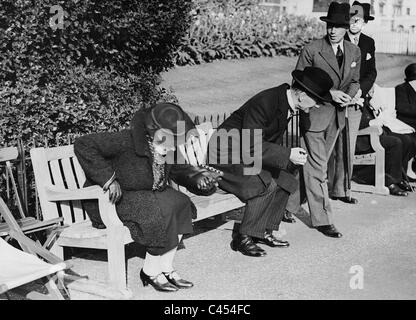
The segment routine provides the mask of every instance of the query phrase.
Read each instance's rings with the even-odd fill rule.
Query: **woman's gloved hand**
[[[222,176],[223,176],[223,172],[220,171],[208,166],[201,166],[206,170],[199,173],[198,173],[194,176],[197,186],[198,189],[203,190],[209,190],[215,187],[215,188],[218,187],[218,181],[220,181]]]

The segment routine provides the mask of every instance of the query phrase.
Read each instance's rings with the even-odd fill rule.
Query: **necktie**
[[[359,39],[358,37],[354,37],[354,44],[357,45],[358,45]]]
[[[341,68],[343,61],[343,53],[340,46],[338,44],[337,50],[336,57],[339,67],[340,68]]]

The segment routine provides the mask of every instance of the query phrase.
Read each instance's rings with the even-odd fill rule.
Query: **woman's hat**
[[[306,67],[303,71],[299,70],[293,71],[292,74],[294,81],[299,84],[304,91],[319,101],[330,102],[332,101],[332,97],[330,91],[334,84],[331,78],[327,72],[319,68],[315,67]]]
[[[320,17],[320,20],[335,25],[349,27],[350,15],[350,5],[347,3],[345,3],[331,2],[328,11],[327,16],[323,17]]]
[[[190,130],[195,128],[193,121],[190,118],[182,109],[181,107],[173,103],[157,103],[147,110],[145,120],[145,125],[148,130],[154,132],[160,130],[165,133],[176,137],[183,136]]]
[[[354,1],[354,2],[351,7],[350,11],[351,17],[358,17],[364,19],[365,22],[370,21],[375,19],[374,17],[370,16],[370,11],[371,5],[368,3],[361,3],[358,1]]]
[[[408,65],[405,70],[405,74],[406,78],[405,81],[409,82],[410,81],[416,80],[416,63],[411,63],[413,64]]]

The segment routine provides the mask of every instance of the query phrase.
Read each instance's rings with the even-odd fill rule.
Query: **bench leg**
[[[123,236],[124,235],[123,228],[116,228],[113,230],[109,230],[107,235],[108,239],[108,272],[110,285],[115,288],[121,290],[127,290],[126,270],[125,253],[125,248]]]

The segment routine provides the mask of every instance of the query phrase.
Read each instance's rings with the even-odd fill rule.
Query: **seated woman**
[[[117,213],[120,219],[129,229],[133,240],[146,247],[146,255],[143,267],[139,273],[144,286],[151,285],[158,291],[176,291],[180,288],[190,288],[194,284],[181,278],[173,267],[173,260],[182,235],[193,232],[192,219],[196,214],[195,207],[187,195],[169,186],[169,178],[186,187],[191,192],[202,195],[209,195],[215,192],[220,173],[204,168],[168,163],[167,158],[175,149],[177,143],[185,140],[188,131],[194,128],[194,124],[187,114],[177,105],[168,103],[159,103],[148,109],[138,111],[134,116],[129,129],[118,132],[90,134],[77,139],[74,144],[74,151],[87,177],[86,186],[97,184],[109,193],[109,200],[116,205]],[[96,201],[91,200],[84,202],[84,206],[95,228],[105,228],[100,218]]]

